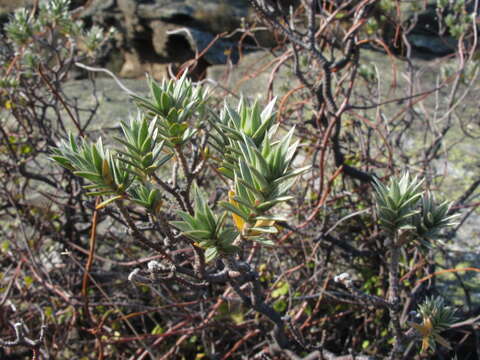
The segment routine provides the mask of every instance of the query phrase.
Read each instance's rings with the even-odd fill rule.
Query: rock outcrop
[[[112,53],[108,61],[112,69],[123,77],[136,78],[148,71],[155,79],[161,79],[167,74],[169,65],[178,66],[194,58],[196,54],[202,53],[201,59],[197,62],[193,75],[200,79],[205,75],[207,67],[237,62],[240,56],[238,49],[238,37],[222,37],[216,38],[219,34],[231,32],[241,26],[243,19],[251,20],[254,13],[247,4],[247,0],[71,0],[71,6],[76,17],[84,21],[87,25],[96,24],[106,28],[112,26],[116,29],[115,44],[117,51]],[[459,18],[462,12],[468,14],[474,11],[473,0],[465,0],[466,5],[461,11],[449,5],[439,9],[437,0],[427,0],[426,5],[410,2],[401,5],[404,38],[399,32],[397,24],[391,22],[386,14],[392,10],[379,3],[372,8],[372,18],[378,23],[379,33],[392,52],[400,56],[410,55],[418,58],[431,59],[455,52],[458,40],[450,34],[445,24],[446,17],[452,15],[454,19]],[[6,21],[8,13],[19,7],[32,5],[34,0],[0,0],[0,21]],[[272,36],[267,30],[264,35],[258,34],[258,38]],[[242,55],[249,50],[248,45],[242,49]]]
[[[150,71],[155,78],[163,77],[168,63],[182,63],[194,57],[198,53],[207,49],[202,57],[203,69],[209,65],[224,64],[230,61],[234,62],[238,59],[237,50],[234,42],[220,39],[210,46],[216,35],[234,30],[240,25],[241,19],[249,15],[249,9],[245,0],[204,0],[200,1],[190,0],[94,0],[85,2],[84,8],[78,16],[88,22],[100,24],[104,26],[114,26],[118,31],[117,41],[125,60],[119,75],[127,77],[135,77],[143,75],[145,71]]]

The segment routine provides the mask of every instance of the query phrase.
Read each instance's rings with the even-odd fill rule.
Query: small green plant
[[[438,204],[435,200],[434,195],[430,192],[424,192],[422,189],[423,182],[416,177],[411,179],[409,173],[405,173],[400,179],[392,178],[387,186],[383,184],[378,180],[375,180],[374,184],[376,203],[380,223],[385,230],[394,235],[403,230],[413,231],[418,238],[427,239],[434,239],[442,229],[452,226],[456,224],[455,220],[459,215],[451,213],[451,205],[448,201]]]
[[[436,204],[432,194],[421,189],[423,181],[416,178],[411,179],[409,173],[405,173],[401,178],[391,178],[389,184],[385,185],[377,180],[373,184],[375,191],[376,202],[380,223],[387,232],[391,241],[389,263],[389,292],[386,303],[390,314],[394,329],[395,343],[392,353],[392,358],[401,358],[401,354],[404,343],[406,341],[400,320],[399,305],[400,298],[399,293],[400,289],[399,276],[400,253],[408,244],[410,239],[428,239],[434,242],[437,234],[444,228],[454,225],[454,219],[458,216],[450,214],[451,205],[447,202]],[[419,307],[423,320],[423,324],[414,327],[421,332],[423,339],[422,351],[435,343],[431,342],[432,337],[444,346],[447,342],[442,342],[437,332],[445,329],[445,325],[451,320],[451,312],[449,308],[443,306],[443,300],[427,299],[424,304]]]
[[[449,214],[450,205],[446,202],[439,205],[435,203],[433,196],[429,192],[425,192],[421,189],[423,182],[416,177],[412,179],[407,171],[400,178],[392,177],[387,186],[377,179],[373,182],[377,211],[380,224],[386,233],[389,251],[388,262],[388,277],[389,287],[386,298],[368,294],[355,288],[348,273],[344,273],[335,277],[335,282],[340,282],[347,286],[361,301],[369,304],[373,303],[388,310],[394,338],[394,345],[390,354],[390,359],[402,359],[404,346],[412,339],[407,335],[408,329],[402,321],[401,316],[402,308],[400,302],[401,287],[399,270],[401,261],[400,255],[414,239],[423,239],[427,238],[434,243],[435,237],[442,229],[453,225],[456,215]],[[449,348],[448,342],[439,335],[453,320],[453,311],[444,305],[443,299],[427,298],[419,308],[419,312],[422,318],[422,323],[409,323],[417,332],[422,340],[422,351],[429,348],[434,349],[436,342]]]
[[[444,299],[440,297],[432,297],[424,300],[424,302],[418,306],[418,312],[421,322],[419,323],[411,322],[410,325],[417,331],[421,338],[422,342],[421,352],[423,352],[428,350],[435,351],[437,343],[449,349],[452,349],[450,343],[439,334],[448,328],[456,321],[455,310],[448,306],[446,306]]]

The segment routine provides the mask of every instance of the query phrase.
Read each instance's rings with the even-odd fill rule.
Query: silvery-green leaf
[[[248,221],[249,218],[248,214],[247,214],[238,208],[227,202],[221,202],[218,204],[227,210],[234,213],[239,216],[245,221]]]
[[[213,260],[218,256],[218,252],[217,248],[213,247],[210,247],[206,249],[205,254],[205,259],[207,263],[212,261]]]

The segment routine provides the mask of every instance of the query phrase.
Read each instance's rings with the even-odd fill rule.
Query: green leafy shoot
[[[133,177],[128,168],[123,162],[114,157],[110,151],[104,149],[101,138],[95,143],[89,144],[83,140],[81,146],[77,145],[72,134],[69,134],[69,141],[62,141],[58,147],[52,149],[53,154],[51,158],[64,167],[72,171],[76,175],[80,176],[88,180],[91,184],[84,187],[89,190],[97,190],[89,193],[89,195],[99,196],[100,195],[124,195],[126,191],[133,181]]]
[[[41,2],[39,12],[39,20],[42,25],[55,28],[60,32],[67,34],[72,33],[80,29],[73,19],[69,11],[71,0],[48,0],[50,1]]]
[[[130,165],[133,172],[141,178],[145,178],[156,171],[160,167],[168,161],[174,155],[171,153],[162,155],[162,151],[165,141],[159,141],[158,130],[156,127],[155,120],[149,122],[146,117],[139,114],[137,118],[132,118],[129,123],[121,122],[121,126],[123,131],[123,138],[116,137],[115,139],[124,146],[124,150],[117,150],[124,156],[122,160]]]
[[[15,11],[13,15],[5,26],[5,32],[10,39],[15,42],[16,45],[20,46],[25,44],[30,41],[33,35],[35,23],[35,20],[30,16],[30,12],[25,8],[20,8]]]
[[[239,103],[236,111],[225,102],[224,108],[219,117],[215,123],[217,130],[225,142],[226,137],[230,137],[234,140],[241,141],[243,136],[247,136],[256,146],[260,146],[268,131],[272,126],[275,118],[275,114],[273,110],[275,105],[276,99],[274,99],[267,104],[263,111],[260,110],[260,106],[257,100],[252,106],[248,106],[243,97]]]
[[[298,177],[310,169],[310,166],[297,169],[292,168],[292,162],[298,146],[299,142],[293,141],[294,127],[279,140],[274,139],[278,126],[273,124],[275,100],[271,101],[262,112],[257,101],[250,108],[242,98],[236,111],[226,104],[220,117],[213,117],[210,122],[218,134],[211,143],[223,155],[219,171],[233,182],[228,201],[222,201],[219,205],[230,212],[237,228],[243,238],[250,239],[271,245],[271,241],[265,239],[266,235],[279,232],[274,223],[284,220],[282,216],[267,214],[274,206],[293,198],[287,194]]]
[[[205,250],[206,261],[209,262],[219,255],[227,255],[235,253],[238,249],[233,243],[238,233],[231,228],[224,226],[226,213],[219,217],[216,216],[206,202],[195,185],[193,189],[195,205],[193,216],[185,212],[179,211],[178,215],[184,220],[180,221],[172,221],[171,224],[181,231],[182,234],[195,241],[197,245]]]
[[[375,194],[380,222],[385,229],[390,232],[394,232],[400,229],[413,229],[413,217],[420,212],[417,207],[423,192],[421,188],[423,182],[416,177],[411,180],[408,171],[400,179],[392,178],[388,186],[383,185],[380,181],[376,179],[373,184],[375,190]]]
[[[194,135],[195,131],[186,123],[193,115],[198,114],[203,115],[208,93],[202,86],[193,84],[187,77],[186,71],[179,80],[165,80],[160,84],[156,83],[153,79],[149,78],[148,82],[150,90],[150,98],[131,95],[139,108],[146,112],[150,118],[157,118],[157,125],[159,130],[159,134],[166,140],[169,146],[181,145],[189,140]]]
[[[447,340],[440,335],[441,332],[447,329],[456,321],[455,310],[450,307],[445,305],[444,299],[440,297],[432,297],[427,299],[417,308],[421,319],[421,323],[411,322],[410,324],[418,333],[422,340],[422,352],[429,350],[435,351],[437,344],[439,344],[451,350],[451,346]]]
[[[414,221],[417,233],[424,238],[430,239],[434,237],[444,228],[456,225],[456,220],[460,214],[451,214],[451,206],[452,204],[446,201],[440,204],[437,204],[432,193],[427,192],[423,194],[420,204],[421,204],[421,212],[415,216]]]
[[[236,197],[236,201],[242,205],[250,209],[254,214],[263,215],[268,210],[276,204],[290,199],[288,193],[296,178],[310,169],[310,166],[297,169],[291,169],[291,162],[299,142],[291,144],[294,128],[279,141],[273,144],[269,137],[265,137],[262,148],[258,149],[256,145],[248,137],[244,136],[243,141],[238,143],[241,155],[233,168]]]
[[[139,183],[137,183],[129,188],[128,194],[131,200],[138,204],[142,206],[155,215],[159,213],[163,202],[161,194],[158,189],[154,188],[150,185],[146,185]]]

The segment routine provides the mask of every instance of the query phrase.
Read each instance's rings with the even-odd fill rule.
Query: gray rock
[[[454,52],[457,47],[457,40],[448,35],[440,33],[440,23],[443,22],[439,18],[439,10],[437,10],[436,3],[430,3],[424,11],[410,15],[409,22],[413,24],[413,27],[406,37],[412,47],[414,57],[415,56],[426,57],[430,56],[434,57],[447,55],[448,54]]]
[[[426,5],[425,10],[421,11],[416,10],[419,4],[407,4],[402,8],[407,19],[407,23],[412,27],[407,36],[413,51],[412,55],[428,59],[447,55],[455,52],[458,46],[458,40],[449,34],[449,30],[445,23],[445,18],[450,15],[455,15],[456,13],[451,4],[442,9],[438,7],[438,0],[429,0]],[[471,0],[465,1],[465,9],[467,13],[473,12],[475,2]],[[477,10],[479,15],[480,10]]]
[[[94,0],[79,14],[82,19],[91,19],[94,23],[103,24],[112,24],[117,30],[120,35],[118,41],[119,46],[128,56],[128,70],[122,71],[122,75],[137,76],[144,71],[144,64],[184,62],[192,58],[196,51],[204,50],[217,33],[229,32],[237,28],[240,24],[241,18],[249,15],[249,9],[245,0],[235,0],[231,1],[219,0],[196,1],[192,0],[156,0],[152,1],[138,0],[110,0],[106,2],[102,0]],[[236,60],[234,51],[229,51],[233,46],[225,41],[220,41],[207,50],[202,60],[209,64],[217,64],[226,63],[230,57],[225,54],[232,53],[231,59]]]
[[[168,31],[166,35],[170,36],[174,35],[183,36],[193,50],[200,53],[209,47],[202,58],[212,65],[226,64],[229,59],[234,63],[238,63],[238,49],[235,43],[221,40],[214,41],[215,37],[210,33],[191,28],[185,27],[179,29]],[[154,38],[154,47],[155,45],[155,36]]]
[[[218,25],[211,22],[215,17],[224,16],[224,25],[227,21],[238,22],[240,18],[248,16],[248,8],[246,0],[207,0],[203,1],[195,0],[157,0],[147,3],[143,3],[139,2],[138,7],[138,16],[147,19],[159,19],[175,23],[179,22],[194,21],[205,28],[211,30]],[[226,32],[234,29],[223,27]]]
[[[410,43],[415,49],[415,54],[420,57],[423,53],[427,53],[433,56],[442,56],[446,55],[455,51],[457,47],[457,40],[450,36],[446,37],[433,36],[429,35],[413,33],[408,36]]]

